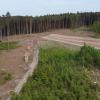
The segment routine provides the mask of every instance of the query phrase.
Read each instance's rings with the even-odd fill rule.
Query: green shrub
[[[12,75],[8,72],[6,71],[1,71],[0,74],[0,85],[4,84],[8,81],[12,79]]]
[[[17,48],[18,46],[17,42],[0,42],[0,50],[4,50],[13,49]]]
[[[100,34],[100,22],[96,22],[91,26],[91,30],[99,34]]]
[[[79,60],[80,65],[84,66],[85,67],[89,67],[87,68],[92,67],[94,67],[92,66],[99,68],[100,68],[100,50],[94,49],[93,47],[87,46],[85,44],[85,47],[84,45],[78,53],[77,58],[78,62]]]
[[[4,78],[6,80],[11,80],[11,76],[12,77],[10,73],[5,73]]]

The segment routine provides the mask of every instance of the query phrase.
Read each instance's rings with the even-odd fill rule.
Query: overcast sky
[[[0,0],[0,15],[5,14],[8,10],[11,14],[12,15],[29,15],[36,16],[40,15],[55,14],[61,13],[72,12],[82,11],[83,12],[87,12],[94,11],[92,12],[96,11],[99,12],[100,10],[100,0]]]

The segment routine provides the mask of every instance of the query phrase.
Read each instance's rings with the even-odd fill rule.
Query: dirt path
[[[33,60],[29,67],[30,68],[23,77],[18,84],[15,89],[14,92],[18,94],[22,88],[24,83],[27,81],[28,77],[32,75],[34,70],[36,67],[38,63],[38,54],[39,52],[37,47],[34,48],[33,56]]]
[[[6,96],[9,94],[9,90],[10,91],[14,88],[21,77],[26,71],[27,69],[26,63],[25,65],[23,58],[24,52],[25,47],[20,47],[14,50],[9,51],[5,51],[0,54],[0,71],[5,70],[3,71],[8,72],[12,75],[12,79],[4,84],[0,86],[0,96],[1,100],[5,100]]]
[[[39,53],[37,45],[34,47],[33,58],[33,60],[31,64],[29,65],[29,69],[22,78],[22,80],[21,78],[18,84],[15,88],[14,92],[17,94],[19,94],[19,92],[20,92],[22,88],[24,83],[26,83],[29,76],[32,76],[33,72],[35,69],[38,63],[38,53]],[[6,100],[10,100],[10,96],[9,98]]]
[[[25,55],[27,45],[30,45],[35,46],[36,42],[37,41],[33,41],[33,39],[27,39],[23,40],[17,42],[22,46],[20,47],[19,47],[13,50],[1,52],[0,55],[0,71],[4,70],[4,71],[8,72],[12,75],[12,79],[8,81],[4,84],[0,86],[0,100],[6,100],[6,99],[11,91],[15,90],[14,89],[22,78],[23,78],[25,73],[30,69],[30,66],[27,65],[24,60],[24,53]],[[30,58],[30,60],[28,64],[30,64],[32,61],[33,51],[29,53],[31,54],[29,58]]]
[[[64,43],[78,46],[83,46],[85,44],[95,47],[96,49],[100,49],[100,39],[96,39],[88,37],[84,37],[74,36],[68,36],[55,34],[52,34],[42,37],[47,40],[50,40]]]

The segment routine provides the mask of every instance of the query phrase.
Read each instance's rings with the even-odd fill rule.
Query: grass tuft
[[[17,42],[0,42],[0,50],[4,50],[13,49],[17,48],[18,46]]]
[[[1,71],[0,74],[0,85],[2,85],[6,83],[8,81],[12,79],[12,77],[11,73],[10,73],[6,71]]]

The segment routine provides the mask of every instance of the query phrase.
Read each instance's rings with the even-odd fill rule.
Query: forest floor
[[[27,51],[27,47],[29,46],[33,47],[31,48],[33,49],[37,43],[37,40],[40,44],[43,41],[48,41],[42,37],[44,37],[48,35],[49,36],[51,34],[59,34],[61,37],[61,35],[72,36],[76,36],[80,37],[80,36],[84,38],[90,38],[94,36],[94,33],[90,32],[83,32],[79,31],[81,32],[76,32],[69,30],[64,29],[60,30],[54,30],[42,33],[38,33],[34,34],[26,35],[10,36],[9,39],[9,41],[17,41],[19,43],[20,47],[8,51],[4,51],[0,52],[0,71],[4,70],[10,73],[11,73],[12,77],[13,78],[4,84],[0,86],[0,98],[1,100],[5,100],[6,96],[8,96],[9,92],[13,90],[14,90],[14,89],[23,76],[29,69],[29,68],[28,64],[25,63],[24,58],[25,52]],[[94,40],[100,47],[100,42]],[[32,58],[33,51],[31,51],[30,56],[30,58]],[[32,59],[30,60],[29,64],[31,63]],[[72,37],[71,39],[67,39],[69,40],[73,40]],[[55,36],[57,39],[59,38]],[[3,40],[6,41],[6,39]],[[68,36],[67,38],[69,38]],[[80,41],[79,39],[78,41]],[[91,40],[90,41],[91,43]]]

